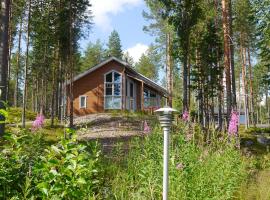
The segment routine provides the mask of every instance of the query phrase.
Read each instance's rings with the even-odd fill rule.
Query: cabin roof
[[[74,80],[74,82],[91,73],[108,63],[112,61],[115,61],[121,64],[126,68],[132,72],[132,75],[129,74],[131,77],[144,82],[147,85],[155,89],[160,92],[167,97],[168,93],[166,89],[150,79],[146,77],[138,72],[126,62],[123,61],[115,57],[111,57],[106,60],[98,64],[82,73],[74,77],[73,82]],[[68,83],[69,85],[69,82]]]

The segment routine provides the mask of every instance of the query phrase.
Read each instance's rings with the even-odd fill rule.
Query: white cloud
[[[140,5],[144,1],[142,0],[93,0],[89,2],[91,2],[92,6],[91,10],[92,10],[94,18],[94,23],[104,31],[107,31],[112,29],[110,15],[116,15],[121,12],[122,12],[131,7],[135,7]]]
[[[135,62],[138,62],[140,57],[141,57],[141,55],[147,51],[149,47],[146,45],[141,43],[137,43],[136,45],[125,50],[124,52],[128,52],[130,56],[134,59]]]

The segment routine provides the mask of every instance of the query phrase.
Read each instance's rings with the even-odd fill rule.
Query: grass
[[[187,141],[182,131],[173,133],[171,141],[170,158],[170,199],[230,199],[234,197],[235,191],[240,188],[242,181],[246,178],[245,161],[241,156],[239,150],[235,149],[233,144],[229,145],[225,142],[216,140],[212,145],[198,146],[195,141]],[[163,148],[162,143],[163,137],[160,128],[157,127],[153,134],[141,140],[135,139],[131,142],[131,146],[133,146],[128,155],[117,161],[114,159],[105,164],[107,173],[107,180],[108,186],[102,191],[106,191],[99,199],[161,199],[162,193],[162,156]]]
[[[246,130],[241,125],[240,129],[243,157],[248,161],[249,165],[249,177],[242,185],[239,191],[239,195],[237,199],[244,200],[266,200],[270,199],[270,191],[269,187],[270,181],[270,154],[267,150],[267,147],[262,145],[257,142],[256,133],[262,133],[269,132],[269,128],[261,128],[263,129],[253,127]],[[252,145],[245,146],[244,144],[248,141],[252,141]]]
[[[266,147],[257,143],[254,131],[259,132],[263,130],[257,129],[250,129],[246,131],[240,126],[241,146],[241,150],[237,149],[232,139],[228,144],[228,139],[226,133],[222,134],[211,133],[211,143],[205,143],[204,132],[199,126],[188,126],[182,123],[174,127],[171,136],[170,163],[170,199],[194,199],[198,200],[211,199],[237,199],[241,200],[266,199],[270,199],[270,192],[269,187],[270,181],[270,154],[266,152]],[[101,155],[97,167],[98,175],[95,175],[95,181],[98,181],[98,188],[95,189],[95,199],[161,199],[162,193],[162,167],[163,137],[162,132],[155,119],[150,125],[154,128],[153,133],[143,138],[132,138],[127,151],[125,142],[117,142],[113,151],[108,155]],[[18,153],[20,159],[25,159],[20,155],[24,155],[23,149],[27,149],[27,154],[32,155],[28,158],[37,158],[38,162],[44,159],[48,161],[51,165],[55,165],[54,160],[51,160],[51,154],[47,156],[45,149],[51,149],[51,153],[56,153],[56,158],[59,159],[57,152],[51,145],[58,147],[61,142],[65,142],[61,138],[64,134],[64,128],[61,126],[50,127],[48,121],[43,128],[38,132],[42,137],[32,138],[36,133],[29,131],[31,124],[28,124],[26,130],[22,131],[19,127],[9,127],[9,131],[13,134],[20,134],[24,132],[30,135],[30,140],[21,147],[21,143],[17,143],[18,148],[15,149]],[[121,113],[128,121],[141,120],[145,119],[146,115],[142,113]],[[70,157],[69,145],[67,145],[66,158],[61,158],[59,162],[66,162]],[[4,172],[4,170],[9,168],[3,168],[3,177],[8,173],[12,176],[15,174],[11,171]],[[10,170],[21,171],[13,168],[11,163],[3,164],[3,166],[10,166]],[[244,146],[247,141],[252,141],[253,145]],[[35,148],[44,155],[39,158],[40,153],[35,153]],[[77,151],[75,143],[71,142],[76,153]],[[87,184],[92,184],[92,180],[85,180]],[[58,180],[65,182],[64,176]],[[21,168],[25,166],[20,166],[22,162],[18,162],[18,166]],[[29,166],[26,162],[25,173]],[[116,117],[120,114],[113,113],[112,115]],[[48,168],[48,173],[50,173],[51,168]],[[79,143],[87,146],[87,143]],[[83,169],[88,170],[87,165]],[[35,159],[30,162],[37,162]],[[191,133],[193,137],[188,137]],[[91,149],[93,147],[89,146],[87,148]],[[70,162],[70,167],[74,164]],[[60,163],[57,168],[61,167]]]
[[[46,125],[41,129],[39,131],[42,136],[43,134],[44,141],[48,142],[48,144],[50,144],[58,142],[64,134],[64,127],[59,125],[58,125],[54,127],[53,128],[48,125]],[[19,127],[8,127],[7,132],[17,133],[21,131],[21,128]],[[26,126],[25,130],[29,130],[27,131],[31,132],[31,127],[30,123]],[[35,134],[34,131],[33,134]]]

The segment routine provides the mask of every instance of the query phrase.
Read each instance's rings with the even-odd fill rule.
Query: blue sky
[[[93,5],[91,9],[94,16],[93,20],[94,24],[90,33],[88,37],[80,42],[82,50],[86,47],[89,42],[95,42],[98,38],[105,44],[107,43],[110,32],[114,29],[119,33],[122,45],[122,49],[129,52],[136,62],[142,53],[146,51],[148,46],[154,41],[154,37],[153,37],[148,34],[143,32],[143,26],[148,23],[142,16],[142,11],[147,9],[145,4],[143,0],[92,0],[89,2]]]

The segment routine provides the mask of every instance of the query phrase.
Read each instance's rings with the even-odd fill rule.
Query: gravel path
[[[99,113],[101,114],[93,114],[81,117],[75,118],[74,123],[77,127],[78,138],[81,140],[103,139],[112,138],[123,138],[127,137],[127,138],[135,136],[143,136],[149,133],[144,133],[143,126],[145,120],[149,126],[155,118],[154,116],[129,116],[121,114]]]

